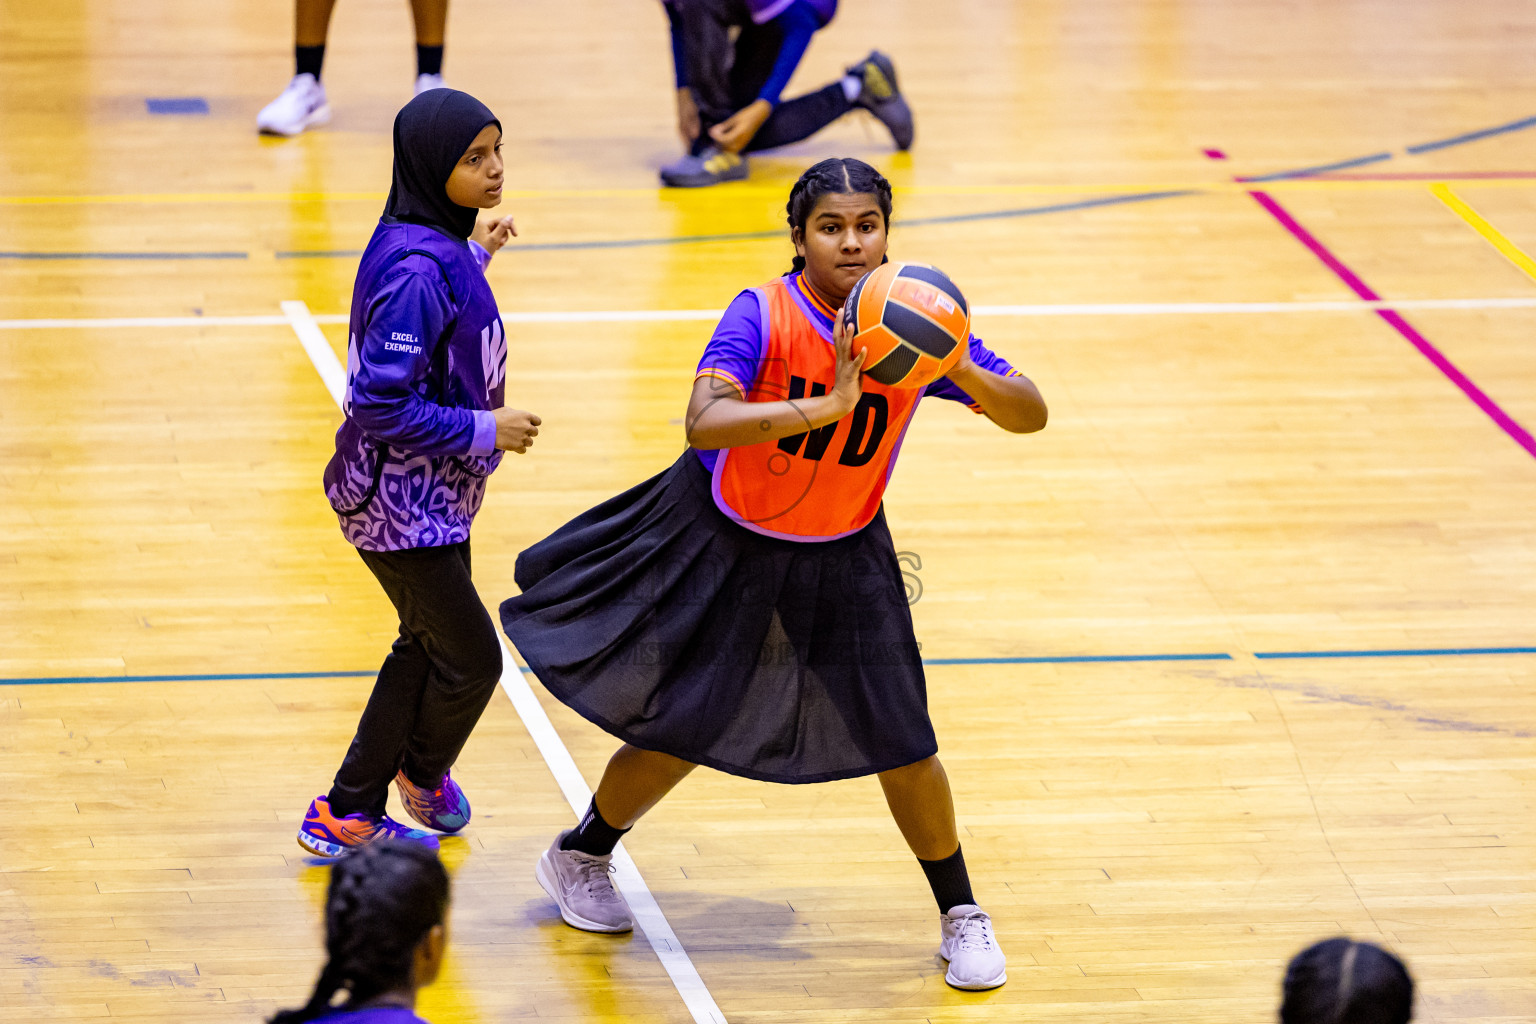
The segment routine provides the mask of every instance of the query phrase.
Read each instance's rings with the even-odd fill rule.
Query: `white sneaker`
[[[257,123],[259,132],[291,137],[298,135],[311,126],[328,123],[331,115],[323,85],[312,74],[304,73],[295,76],[281,94],[258,114]]]
[[[941,943],[940,956],[950,962],[944,980],[954,988],[967,990],[984,990],[998,987],[1006,983],[1006,959],[993,933],[989,916],[976,905],[958,905],[947,914],[941,914]]]
[[[609,876],[613,856],[594,856],[577,851],[560,849],[560,844],[571,830],[562,831],[541,858],[536,869],[536,877],[542,887],[557,902],[563,919],[573,927],[591,932],[614,933],[631,931],[634,926],[633,916],[623,897],[615,890]]]
[[[419,74],[415,82],[413,95],[419,95],[429,90],[447,88],[446,82],[441,74]]]

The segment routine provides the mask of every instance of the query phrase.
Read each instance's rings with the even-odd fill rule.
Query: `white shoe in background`
[[[414,95],[419,95],[429,90],[447,88],[446,82],[441,74],[422,74],[417,77],[414,87]]]
[[[310,127],[328,123],[331,115],[323,85],[311,73],[297,74],[282,93],[258,114],[257,123],[259,132],[289,137],[298,135]]]
[[[940,956],[950,962],[944,980],[954,988],[969,990],[984,990],[998,987],[1006,982],[1006,959],[993,933],[989,916],[976,905],[962,905],[951,908],[949,914],[941,914],[941,943]]]

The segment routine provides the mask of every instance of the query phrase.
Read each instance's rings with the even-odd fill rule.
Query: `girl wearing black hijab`
[[[1292,957],[1284,976],[1279,1017],[1281,1024],[1407,1024],[1413,1018],[1414,982],[1402,960],[1379,946],[1341,936],[1317,942]]]
[[[363,255],[351,305],[344,416],[324,478],[326,494],[346,536],[378,580],[400,616],[399,636],[383,663],[353,740],[328,794],[313,800],[297,837],[302,847],[326,858],[386,836],[437,847],[436,837],[393,821],[384,814],[391,779],[412,819],[437,832],[458,832],[470,818],[469,802],[448,773],[501,677],[502,656],[497,632],[471,581],[469,532],[488,478],[506,449],[523,454],[538,433],[539,416],[504,407],[506,343],[500,316],[483,272],[493,253],[515,232],[510,215],[477,227],[477,210],[497,207],[502,193],[501,125],[489,109],[465,93],[441,88],[418,95],[395,119],[393,183],[383,216]]]

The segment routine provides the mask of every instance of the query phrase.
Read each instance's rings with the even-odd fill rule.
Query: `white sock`
[[[862,78],[850,74],[843,77],[840,81],[846,100],[851,103],[857,100],[862,91]]]

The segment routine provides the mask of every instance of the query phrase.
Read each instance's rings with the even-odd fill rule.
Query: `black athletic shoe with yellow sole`
[[[727,182],[747,179],[749,171],[747,157],[715,148],[710,147],[696,155],[686,155],[661,169],[660,176],[662,183],[669,187],[705,187]]]
[[[889,130],[899,151],[909,149],[914,139],[915,129],[912,111],[900,92],[894,65],[889,57],[878,51],[873,51],[863,61],[847,69],[847,74],[861,79],[860,95],[853,101],[854,105],[869,110]]]

